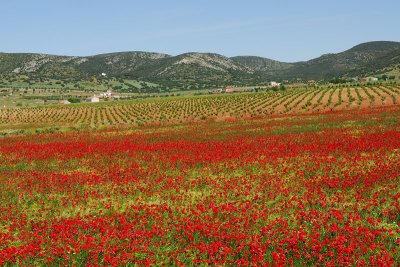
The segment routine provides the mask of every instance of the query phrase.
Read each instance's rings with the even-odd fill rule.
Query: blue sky
[[[291,62],[311,59],[326,53],[341,52],[363,42],[381,40],[400,41],[400,0],[363,1],[351,0],[320,1],[308,0],[263,0],[199,0],[195,1],[183,0],[149,0],[145,1],[111,0],[78,0],[0,0],[0,52],[33,52],[79,56],[121,51],[146,51],[159,52],[175,55],[186,52],[215,52],[226,56],[247,55],[255,55],[282,61]]]

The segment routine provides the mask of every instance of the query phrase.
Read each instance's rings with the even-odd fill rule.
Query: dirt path
[[[290,111],[290,106],[297,102],[303,95],[303,94],[307,92],[303,91],[300,91],[295,93],[288,98],[277,106],[277,107],[274,108],[275,114],[280,114],[289,113]]]
[[[322,102],[322,107],[321,111],[328,111],[332,110],[333,104],[335,103],[334,96],[336,92],[338,89],[335,88],[328,91],[322,99],[321,104]]]
[[[396,101],[395,97],[392,97],[391,91],[388,90],[384,88],[374,87],[373,88],[381,95],[380,97],[382,100],[382,104],[386,106],[388,105],[392,105],[396,103]]]
[[[332,101],[333,105],[332,110],[341,110],[346,109],[346,106],[349,101],[347,95],[347,88],[341,88],[337,90],[336,90],[333,96],[332,97]]]
[[[329,90],[327,89],[322,89],[321,92],[316,95],[312,101],[312,106],[310,110],[310,111],[315,112],[320,112],[322,108],[323,104],[323,102],[322,101],[326,94],[329,94]]]
[[[306,110],[301,108],[307,100],[313,93],[314,92],[310,90],[309,92],[305,92],[299,95],[290,103],[288,103],[286,111],[286,113],[290,114],[295,113],[304,113],[305,111]]]
[[[361,101],[360,101],[355,88],[348,88],[347,90],[349,91],[350,97],[350,98],[347,96],[348,102],[346,106],[347,109],[351,109],[358,108],[360,104]],[[347,95],[347,91],[346,94]]]
[[[367,92],[368,92],[370,96],[372,96],[374,100],[374,102],[373,106],[380,106],[384,105],[384,101],[385,102],[380,95],[380,92],[376,93],[377,92],[373,92],[375,91],[369,87],[367,87],[365,88]]]
[[[374,104],[366,93],[364,89],[360,87],[359,87],[355,90],[358,90],[359,94],[362,99],[358,99],[360,104],[359,103],[359,108],[365,108],[373,106]]]

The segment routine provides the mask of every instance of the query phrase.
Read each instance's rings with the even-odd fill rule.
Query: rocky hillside
[[[236,62],[244,66],[245,66],[254,71],[271,72],[273,72],[281,70],[285,70],[290,68],[294,65],[290,63],[281,62],[274,60],[273,60],[266,58],[254,56],[238,56],[236,57],[232,57],[231,59]]]
[[[182,83],[211,84],[232,84],[237,83],[256,84],[262,81],[270,80],[291,79],[301,78],[306,79],[327,79],[335,77],[365,75],[377,72],[383,69],[398,65],[400,61],[400,42],[393,42],[380,41],[361,44],[341,53],[329,54],[304,62],[286,63],[260,57],[250,56],[241,56],[229,58],[218,54],[208,53],[187,53],[175,56],[157,53],[145,52],[121,52],[84,57],[62,56],[39,54],[14,54],[0,53],[0,76],[21,75],[57,79],[85,79],[106,73],[108,77],[120,77],[167,84]]]

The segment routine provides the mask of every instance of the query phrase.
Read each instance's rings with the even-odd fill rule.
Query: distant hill
[[[173,86],[177,84],[189,84],[210,86],[228,84],[255,84],[269,80],[288,80],[300,78],[305,79],[329,79],[335,77],[359,76],[377,73],[383,70],[400,64],[400,42],[377,41],[360,44],[350,49],[340,53],[323,55],[317,58],[302,62],[287,63],[265,58],[253,56],[240,56],[229,58],[215,53],[187,53],[175,56],[158,53],[136,51],[132,52],[121,52],[82,57],[22,53],[20,54],[0,53],[0,76],[25,75],[42,78],[82,80],[105,73],[110,77],[133,79],[151,82],[164,85]]]
[[[298,77],[306,79],[323,79],[341,76],[361,76],[376,72],[396,62],[400,62],[399,58],[395,58],[399,55],[400,43],[398,42],[377,41],[375,42],[363,43],[343,52],[335,54],[327,54],[305,62],[300,62],[293,64],[293,67],[279,74],[282,78],[291,79]]]

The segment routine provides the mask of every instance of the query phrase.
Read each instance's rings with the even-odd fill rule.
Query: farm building
[[[112,98],[112,91],[111,90],[107,90],[107,91],[100,94],[100,98]]]
[[[111,90],[107,90],[106,92],[101,93],[99,98],[108,99],[116,99],[120,98],[120,96],[113,94]]]
[[[89,97],[85,100],[88,102],[95,103],[99,102],[99,98],[95,96],[91,96],[93,97]]]
[[[282,84],[274,81],[271,81],[269,84],[270,86],[275,87],[279,86]]]
[[[67,100],[61,100],[60,99],[59,104],[71,104],[71,102]]]
[[[208,93],[213,94],[217,94],[222,93],[223,90],[221,89],[213,89],[208,91],[210,92]]]
[[[378,78],[374,77],[366,77],[361,79],[363,83],[364,82],[377,82],[378,80]]]
[[[232,86],[228,86],[225,88],[225,91],[226,93],[230,93],[234,92],[234,88]]]

